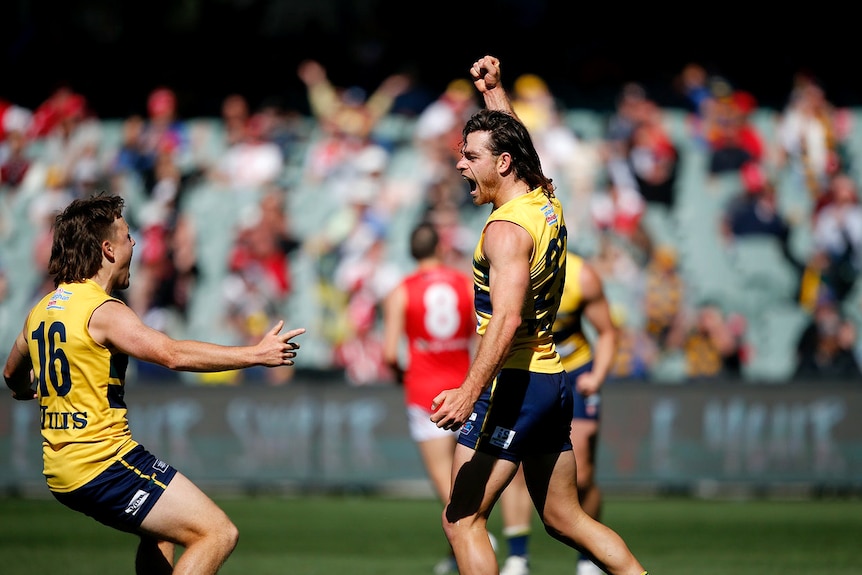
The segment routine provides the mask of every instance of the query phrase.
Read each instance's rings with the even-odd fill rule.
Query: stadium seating
[[[709,176],[707,153],[690,132],[690,116],[685,110],[664,109],[664,123],[680,153],[674,206],[648,205],[642,221],[654,244],[675,247],[691,301],[718,301],[726,311],[742,313],[748,321],[752,358],[744,374],[750,380],[781,381],[792,373],[795,339],[806,316],[794,303],[799,273],[786,261],[777,243],[768,238],[740,238],[728,244],[720,233],[721,216],[729,200],[743,189],[737,174]],[[183,335],[227,342],[231,336],[211,304],[229,270],[227,257],[239,218],[260,196],[260,190],[232,190],[205,180],[194,180],[181,197],[180,211],[192,218],[196,230],[200,273]],[[19,328],[16,315],[30,303],[40,278],[31,261],[36,228],[28,224],[28,211],[36,191],[23,189],[14,194],[0,189],[0,263],[11,281],[10,295],[0,305],[0,346],[7,347]],[[323,280],[318,255],[301,247],[289,256],[294,289],[285,304],[285,315],[293,325],[304,325],[310,330],[303,339],[305,362],[324,369],[332,356],[326,334],[338,320],[330,315],[335,295]],[[426,208],[418,194],[410,195],[424,161],[412,144],[414,118],[393,113],[376,126],[373,134],[391,153],[386,175],[389,182],[405,188],[414,201],[392,214],[386,249],[390,261],[407,269],[411,263],[406,243],[410,229]],[[303,118],[287,153],[280,183],[286,188],[286,207],[293,235],[304,242],[314,237],[333,213],[335,195],[327,185],[304,178],[306,155],[322,134],[313,118]],[[811,215],[814,204],[801,176],[788,167],[770,175],[777,186],[779,208],[792,224],[789,248],[798,261],[804,262],[811,253]],[[224,150],[224,130],[219,118],[193,118],[188,122],[202,159],[215,161]],[[603,136],[608,115],[584,109],[570,109],[563,114],[567,125],[586,141],[598,142]],[[608,295],[637,326],[642,322],[636,287],[608,282]],[[118,182],[118,190],[127,198],[127,217],[135,227],[146,197],[141,179],[128,176]],[[100,157],[106,162],[121,143],[123,120],[106,118],[100,125]],[[571,247],[586,255],[596,252],[598,233],[572,218]],[[760,108],[752,114],[752,121],[771,143],[776,136],[777,112]],[[488,211],[462,208],[465,229],[478,233]],[[669,357],[660,367],[655,378],[664,381],[680,381],[680,363]],[[846,312],[858,323],[862,323],[862,287],[858,286],[846,303]],[[862,130],[851,130],[847,143],[850,158],[862,157]],[[31,144],[30,155],[38,158],[43,149],[38,141]],[[852,125],[862,125],[862,111],[853,110]],[[853,174],[859,174],[860,162],[852,162]]]

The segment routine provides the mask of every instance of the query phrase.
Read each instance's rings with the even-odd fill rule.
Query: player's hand
[[[597,393],[601,387],[603,381],[592,372],[586,372],[578,376],[575,383],[575,388],[578,393],[585,397],[588,397]]]
[[[475,62],[470,69],[470,73],[473,79],[475,87],[482,93],[492,90],[500,85],[501,75],[501,69],[499,59],[490,55],[486,55]]]
[[[461,388],[456,388],[443,391],[434,398],[431,405],[432,412],[430,419],[440,428],[448,430],[457,430],[464,424],[472,413],[475,401]]]
[[[11,394],[13,399],[20,401],[26,401],[33,400],[37,398],[37,393],[35,389],[29,388],[27,390],[20,392],[11,391],[13,392]]]
[[[264,358],[262,363],[269,367],[274,367],[286,365],[290,366],[294,365],[294,360],[300,345],[290,340],[306,332],[306,328],[297,328],[280,334],[285,322],[281,319],[264,337],[258,345]]]

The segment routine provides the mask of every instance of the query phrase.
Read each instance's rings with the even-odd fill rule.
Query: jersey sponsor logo
[[[147,499],[150,494],[142,490],[138,490],[132,498],[126,508],[124,513],[130,514],[134,516]]]
[[[489,441],[491,445],[505,449],[509,448],[515,435],[515,431],[497,426],[494,431]]]
[[[65,430],[72,429],[84,429],[88,424],[88,412],[56,412],[48,411],[47,406],[40,406],[41,429]]]
[[[546,221],[547,225],[555,225],[557,222],[557,216],[552,205],[549,201],[545,206],[541,209],[544,214]]]
[[[60,302],[66,301],[70,299],[72,292],[65,290],[59,287],[54,293],[52,297],[47,304],[46,309],[59,309],[61,310],[65,308]]]

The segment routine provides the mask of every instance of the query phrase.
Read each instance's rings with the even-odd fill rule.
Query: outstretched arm
[[[102,305],[93,312],[89,326],[89,331],[94,340],[109,348],[116,349],[130,356],[175,370],[195,372],[214,372],[258,366],[272,367],[293,365],[299,345],[290,340],[306,332],[304,327],[281,333],[284,321],[280,321],[265,334],[259,343],[249,346],[228,346],[192,340],[175,340],[163,333],[148,326],[128,307],[118,302],[111,301]]]
[[[483,96],[487,109],[503,111],[516,116],[508,95],[501,83],[501,68],[499,58],[487,55],[474,62],[470,70],[474,85]]]

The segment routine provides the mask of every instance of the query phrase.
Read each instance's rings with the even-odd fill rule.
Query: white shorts
[[[414,405],[408,405],[407,411],[410,434],[413,440],[417,442],[446,437],[456,437],[459,431],[447,430],[438,427],[435,423],[430,420],[431,411],[422,407]]]

